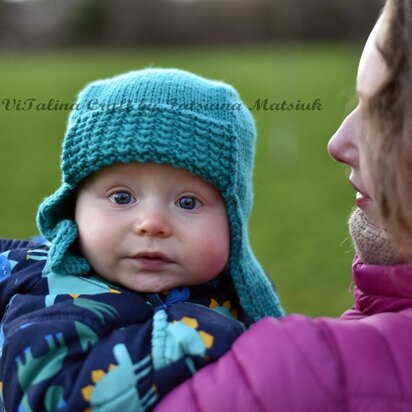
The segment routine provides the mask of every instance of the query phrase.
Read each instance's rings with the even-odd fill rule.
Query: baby
[[[61,187],[41,204],[38,213],[38,227],[47,242],[0,240],[0,315],[2,319],[0,334],[0,376],[4,408],[9,411],[143,411],[152,409],[158,400],[200,368],[223,355],[246,326],[266,315],[279,317],[283,313],[276,294],[249,246],[247,227],[252,204],[252,170],[256,134],[253,118],[232,87],[222,82],[209,80],[181,70],[150,68],[91,83],[79,94],[75,109],[70,116],[63,145]]]

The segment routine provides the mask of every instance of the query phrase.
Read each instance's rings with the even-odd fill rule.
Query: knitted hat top
[[[38,226],[43,236],[50,241],[49,262],[53,271],[64,274],[87,274],[91,269],[87,260],[69,249],[77,237],[78,231],[74,219],[74,204],[75,190],[81,180],[104,167],[119,162],[145,162],[149,161],[185,169],[214,185],[219,189],[225,201],[230,223],[231,239],[229,267],[240,302],[250,319],[254,321],[264,316],[281,316],[283,312],[275,292],[250,247],[248,236],[248,219],[253,205],[252,176],[256,132],[253,118],[234,88],[222,82],[209,80],[182,70],[151,68],[132,72],[107,79],[93,82],[80,92],[76,105],[69,118],[62,153],[62,183],[60,188],[40,205],[37,218]]]

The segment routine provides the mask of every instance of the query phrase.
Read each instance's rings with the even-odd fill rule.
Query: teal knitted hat
[[[283,312],[276,294],[251,249],[248,236],[248,221],[253,202],[252,177],[256,132],[253,118],[234,88],[222,82],[209,80],[185,71],[175,69],[149,68],[93,82],[84,88],[79,94],[75,108],[70,115],[64,140],[61,165],[62,173],[62,184],[54,194],[44,200],[38,210],[37,223],[42,235],[51,242],[49,253],[49,264],[54,273],[84,275],[92,269],[86,259],[72,251],[71,246],[76,240],[78,232],[74,218],[75,190],[81,180],[104,167],[120,162],[155,162],[185,169],[209,182],[219,189],[225,201],[230,222],[231,240],[229,268],[242,307],[251,320],[255,321],[265,316],[282,316]]]

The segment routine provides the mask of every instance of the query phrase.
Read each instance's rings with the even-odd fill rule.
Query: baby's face
[[[133,162],[125,164],[114,164],[95,173],[80,186],[76,201],[75,220],[79,230],[79,250],[86,257],[95,271],[103,278],[138,292],[158,292],[176,287],[201,284],[212,279],[220,273],[228,262],[230,246],[230,232],[225,203],[218,190],[212,185],[185,170],[166,165]]]

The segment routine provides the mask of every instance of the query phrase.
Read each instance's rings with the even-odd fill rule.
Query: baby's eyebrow
[[[88,182],[85,186],[85,189],[91,189],[91,190],[100,192],[102,191],[106,191],[113,187],[117,186],[121,186],[125,184],[121,179],[113,179],[108,180],[100,178],[97,178],[96,180]]]
[[[135,182],[139,180],[131,177],[126,174],[122,173],[111,172],[110,174],[103,176],[98,177],[96,180],[97,183],[102,183],[108,185],[122,184],[126,183]]]

